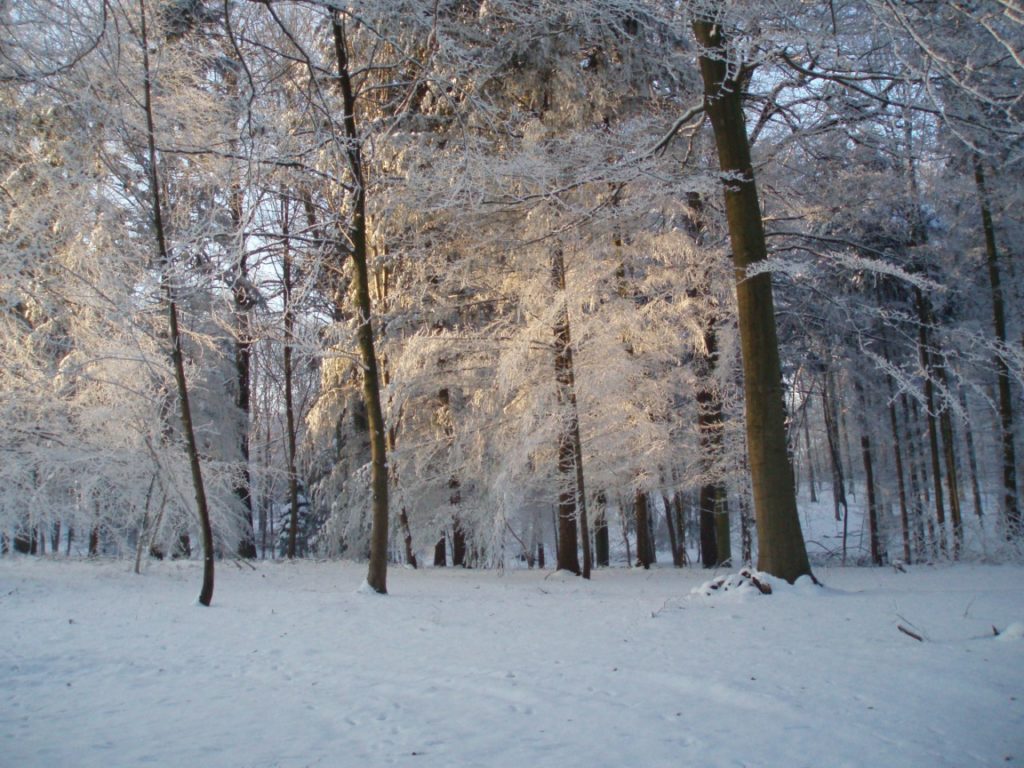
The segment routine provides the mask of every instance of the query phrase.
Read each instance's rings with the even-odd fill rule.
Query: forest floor
[[[338,562],[220,563],[213,608],[197,607],[200,562],[154,562],[138,577],[129,562],[7,557],[0,559],[0,765],[22,768],[148,766],[215,768],[414,766],[956,766],[1024,765],[1024,567],[969,565],[816,569],[824,586],[776,584],[770,597],[745,589],[703,595],[699,589],[713,574],[699,569],[599,570],[591,582],[551,571],[391,570],[388,597],[359,593],[365,566]]]

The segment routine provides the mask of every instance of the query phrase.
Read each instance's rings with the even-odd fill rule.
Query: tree
[[[758,568],[790,581],[811,573],[797,512],[794,478],[787,447],[782,381],[770,274],[751,274],[768,257],[742,103],[744,80],[750,75],[743,62],[738,60],[722,18],[714,12],[696,16],[692,24],[700,49],[700,66],[704,82],[705,108],[711,120],[723,178],[724,197],[737,280],[737,301],[746,397],[747,438],[758,535]]]

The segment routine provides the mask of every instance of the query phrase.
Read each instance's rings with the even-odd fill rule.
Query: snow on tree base
[[[719,576],[691,590],[691,594],[708,597],[727,592],[731,592],[770,595],[773,591],[771,583],[771,578],[768,574],[756,571],[749,568],[743,568],[738,573]]]

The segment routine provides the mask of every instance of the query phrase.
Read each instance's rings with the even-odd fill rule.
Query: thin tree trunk
[[[171,346],[171,354],[178,394],[183,433],[185,438],[198,514],[203,548],[204,573],[198,602],[206,607],[211,604],[214,586],[214,551],[212,530],[197,444],[194,431],[182,350],[182,341],[178,320],[178,310],[168,271],[170,267],[170,257],[167,247],[164,227],[152,100],[152,89],[145,0],[139,0],[144,76],[144,109],[146,118],[149,176],[153,214],[153,223],[161,269],[161,283],[166,302]],[[94,543],[90,539],[90,550]]]
[[[717,500],[718,486],[712,483],[706,483],[701,486],[699,494],[699,518],[701,561],[704,568],[714,568],[718,562],[718,556],[716,534],[715,507]]]
[[[604,491],[598,491],[595,500],[596,507],[595,524],[595,556],[597,567],[608,567],[610,563],[610,550],[609,533],[607,519],[607,498]]]
[[[924,386],[926,413],[935,509],[936,533],[941,554],[945,556],[948,552],[948,547],[945,528],[945,507],[943,495],[938,429],[936,423],[936,411],[934,391],[934,369],[928,336],[928,329],[931,325],[931,310],[921,289],[915,289],[915,301],[918,317],[918,341],[920,364],[925,377]]]
[[[935,537],[935,519],[926,511],[932,506],[924,455],[925,451],[921,435],[920,420],[916,399],[908,406],[908,398],[905,393],[901,397],[905,419],[910,429],[911,438],[910,443],[912,460],[911,473],[911,482],[915,500],[915,524],[916,536],[919,543],[919,552],[927,552],[926,558],[935,559],[938,555],[938,549]]]
[[[858,382],[856,388],[858,392],[862,411],[864,415],[860,439],[862,457],[865,474],[867,497],[870,549],[872,563],[877,566],[882,565],[884,560],[880,539],[878,505],[877,496],[874,479],[873,459],[869,435],[867,429],[867,402],[862,388]]]
[[[732,560],[731,547],[731,541],[730,520],[727,488],[720,483],[716,488],[715,509],[715,523],[717,560],[715,565],[721,567],[731,565]]]
[[[803,429],[805,442],[805,449],[807,457],[808,475],[808,481],[811,503],[817,503],[815,467],[814,457],[812,451],[809,430],[809,397],[805,400],[804,407]]]
[[[839,445],[838,426],[834,402],[833,385],[833,377],[826,370],[822,385],[822,405],[832,473],[832,486],[835,520],[839,521],[845,518],[848,511],[848,505],[846,497],[844,473],[841,460]]]
[[[674,511],[671,501],[667,495],[663,495],[662,498],[664,506],[665,516],[672,554],[674,567],[682,567],[684,563],[677,536],[676,529],[674,522]]]
[[[389,498],[385,427],[382,409],[377,359],[372,322],[372,307],[369,286],[366,205],[366,186],[362,162],[361,141],[356,124],[356,97],[350,73],[344,26],[337,10],[331,10],[331,21],[337,68],[337,80],[343,96],[347,161],[352,178],[352,219],[349,230],[352,263],[354,267],[356,308],[359,318],[357,341],[361,360],[364,403],[367,411],[369,438],[371,450],[371,491],[372,517],[370,541],[370,555],[366,582],[376,593],[387,594]]]
[[[968,462],[974,511],[980,523],[983,518],[983,510],[978,473],[978,469],[975,443],[968,410],[968,406],[964,390],[961,386],[959,390],[959,400],[965,419],[963,423],[964,435],[968,457]]]
[[[293,284],[292,279],[292,257],[290,245],[290,231],[289,210],[287,197],[281,194],[282,231],[284,250],[282,264],[284,313],[283,319],[284,327],[284,389],[285,401],[288,490],[290,506],[289,526],[286,555],[288,559],[294,559],[296,555],[299,522],[298,515],[299,506],[296,458],[297,448],[297,432],[295,422],[293,371],[294,309],[292,301]]]
[[[892,379],[887,376],[890,392],[890,398],[888,407],[891,435],[893,442],[893,447],[902,533],[903,554],[905,562],[909,564],[913,562],[913,557],[911,543],[912,538],[906,486],[906,475],[903,460],[902,442],[898,422],[895,400],[892,390]]]
[[[993,314],[993,325],[998,347],[994,360],[997,376],[997,385],[999,398],[1000,436],[1003,494],[1003,517],[1005,524],[1005,534],[1008,540],[1018,540],[1024,533],[1017,489],[1013,412],[1009,368],[1006,358],[1007,338],[1004,294],[999,265],[999,256],[988,195],[986,190],[984,169],[980,156],[974,154],[975,181],[980,203],[986,250]]]

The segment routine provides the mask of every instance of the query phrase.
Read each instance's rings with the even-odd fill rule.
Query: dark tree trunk
[[[822,384],[822,406],[831,467],[834,509],[835,521],[845,520],[848,511],[848,507],[845,490],[845,482],[839,446],[838,423],[834,403],[832,376],[826,371]]]
[[[453,567],[467,567],[467,550],[465,534],[457,519],[453,525],[452,546],[452,563]]]
[[[647,494],[638,490],[635,497],[635,514],[636,536],[637,565],[648,569],[653,561],[652,552],[653,548],[650,534],[648,502]]]
[[[1006,357],[1007,341],[1005,302],[999,265],[999,256],[988,195],[986,190],[984,169],[981,158],[975,153],[974,158],[975,181],[980,203],[992,304],[994,330],[998,347],[994,360],[999,400],[1000,436],[1003,494],[1003,513],[1006,537],[1010,540],[1018,540],[1024,533],[1017,489],[1013,412],[1009,368]]]
[[[694,33],[701,48],[700,66],[704,87],[704,105],[712,125],[721,171],[729,176],[723,187],[727,220],[734,261],[745,392],[747,439],[759,545],[759,569],[791,582],[811,572],[797,511],[793,470],[788,456],[782,379],[770,274],[748,275],[749,269],[767,259],[767,252],[742,103],[743,84],[732,64],[736,55],[714,13],[715,5],[693,22]]]
[[[664,506],[666,525],[669,537],[674,567],[681,567],[685,564],[679,545],[674,518],[674,513],[671,501],[667,495],[662,496]]]
[[[443,533],[436,543],[434,549],[434,556],[433,565],[436,567],[447,567],[447,553],[446,538]]]
[[[555,370],[559,402],[561,407],[557,461],[559,481],[558,522],[558,569],[572,572],[590,578],[591,558],[583,483],[582,460],[569,319],[565,295],[565,266],[562,251],[556,248],[552,260],[552,277],[555,290],[561,294],[563,304],[558,321],[554,329],[555,357]],[[583,539],[584,560],[582,570],[578,558],[577,540],[580,532]]]
[[[688,564],[687,544],[686,518],[683,495],[680,491],[676,491],[673,495],[673,511],[676,523],[675,527],[677,532],[679,552],[681,563],[684,566]]]
[[[716,494],[715,519],[716,537],[717,566],[728,566],[732,563],[730,521],[727,490],[725,486],[720,484],[717,489]]]
[[[299,520],[298,480],[296,459],[297,447],[297,434],[295,417],[293,372],[294,310],[292,300],[293,283],[292,278],[292,258],[290,244],[289,204],[286,195],[281,194],[282,226],[284,249],[282,264],[284,314],[283,318],[285,342],[283,351],[285,404],[288,489],[290,508],[289,525],[286,555],[288,559],[294,559],[296,555]],[[307,216],[312,212],[307,210]]]
[[[874,478],[874,466],[870,438],[867,427],[868,413],[866,396],[859,382],[856,386],[863,415],[860,439],[862,458],[864,469],[868,511],[870,553],[873,565],[879,566],[884,563],[884,554],[881,547],[877,496]]]
[[[357,341],[361,362],[364,403],[367,411],[369,438],[371,450],[371,492],[372,516],[367,584],[378,593],[386,594],[387,567],[388,563],[389,489],[386,448],[386,434],[381,401],[379,376],[372,321],[372,306],[369,288],[367,223],[366,214],[366,185],[363,169],[361,141],[356,124],[356,98],[349,67],[348,53],[344,27],[338,12],[331,10],[333,40],[337,66],[337,81],[342,94],[345,113],[343,117],[348,165],[352,178],[352,219],[349,230],[349,241],[355,276],[355,303],[359,318]]]
[[[212,530],[197,444],[194,431],[182,350],[182,338],[178,322],[178,309],[169,275],[170,259],[165,236],[154,122],[145,1],[139,0],[144,74],[144,108],[146,121],[149,179],[154,231],[157,242],[162,288],[165,296],[170,337],[172,362],[175,374],[183,433],[185,438],[198,514],[203,548],[204,574],[199,599],[200,604],[207,606],[211,604],[214,585],[214,550]]]

